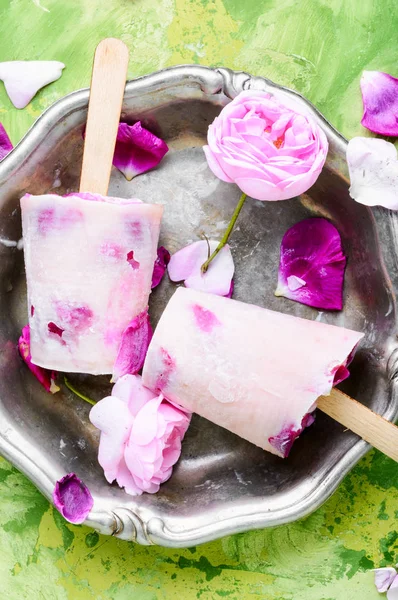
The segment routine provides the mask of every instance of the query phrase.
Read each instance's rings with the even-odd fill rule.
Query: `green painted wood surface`
[[[312,516],[295,524],[230,537],[204,546],[178,551],[138,546],[99,535],[86,528],[68,525],[22,475],[0,458],[0,594],[6,600],[84,600],[88,599],[137,600],[251,599],[290,600],[376,600],[380,597],[373,585],[372,567],[395,564],[398,560],[398,466],[373,451],[349,474],[333,497]],[[118,36],[131,47],[130,78],[177,63],[198,63],[212,66],[223,65],[265,76],[304,93],[346,137],[362,134],[359,80],[362,69],[380,69],[398,76],[397,43],[398,17],[395,0],[39,0],[0,0],[0,60],[27,59],[57,59],[67,64],[62,79],[43,90],[23,112],[13,109],[0,83],[0,117],[15,144],[45,108],[66,93],[89,84],[92,54],[98,41],[105,36]]]

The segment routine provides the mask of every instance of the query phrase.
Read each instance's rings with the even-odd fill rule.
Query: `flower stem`
[[[248,196],[243,192],[235,209],[229,224],[221,240],[216,248],[207,260],[203,264],[201,268],[202,273],[206,273],[211,262],[220,251],[224,247],[228,241],[240,212],[247,197]]]
[[[97,403],[91,399],[80,392],[70,383],[66,377],[64,377],[64,382],[67,388],[80,398],[85,401],[94,406]]]

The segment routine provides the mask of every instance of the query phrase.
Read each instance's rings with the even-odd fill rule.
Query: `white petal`
[[[393,582],[397,575],[396,570],[392,567],[385,567],[383,568],[374,569],[375,583],[378,592],[382,593],[387,591],[390,586]]]
[[[215,250],[218,245],[218,241],[212,240],[201,240],[183,248],[173,255],[170,260],[168,267],[169,276],[172,281],[178,281],[185,280],[185,286],[199,291],[203,291],[219,295],[225,295],[229,292],[234,272],[234,263],[230,249],[227,244],[213,260],[205,274],[201,273],[201,267],[211,253]]]
[[[62,69],[66,66],[62,63],[57,61],[10,61],[0,63],[0,79],[4,82],[5,88],[10,99],[16,108],[22,109],[27,105],[41,88],[50,83],[55,81],[60,78],[62,74]]]
[[[358,202],[370,206],[380,205],[392,210],[398,210],[398,168],[397,151],[394,145],[381,139],[356,137],[348,142],[347,153],[347,160],[351,181],[350,196]]]
[[[398,574],[393,581],[391,585],[391,586],[387,592],[387,600],[398,600]]]

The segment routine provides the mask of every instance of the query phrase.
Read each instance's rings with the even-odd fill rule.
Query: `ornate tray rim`
[[[343,478],[371,447],[359,438],[357,442],[329,471],[320,485],[302,497],[301,501],[286,508],[256,512],[248,511],[244,514],[216,517],[213,522],[193,528],[185,527],[183,518],[179,518],[178,529],[171,527],[159,516],[146,516],[125,507],[117,507],[112,510],[92,511],[84,524],[106,534],[145,545],[154,544],[171,547],[186,547],[206,542],[223,536],[258,528],[278,525],[302,518],[319,507],[335,490]],[[347,141],[322,115],[311,103],[298,93],[278,85],[263,77],[255,77],[243,72],[236,72],[226,68],[211,68],[195,65],[182,65],[165,69],[127,82],[125,93],[127,98],[139,95],[142,90],[155,90],[175,86],[196,86],[209,95],[223,94],[232,99],[242,90],[255,89],[270,91],[277,89],[297,98],[309,108],[328,136],[330,146],[332,169],[336,158],[336,169],[347,178],[347,172],[336,155],[344,153]],[[68,114],[86,107],[88,103],[89,89],[83,89],[71,93],[51,105],[36,121],[10,154],[0,164],[0,186],[4,183],[35,150],[58,122]],[[0,453],[30,479],[51,502],[54,479],[45,468],[35,463],[29,455],[28,449],[21,446],[9,427],[0,436]],[[398,371],[398,349],[394,344],[388,365],[388,374],[395,403],[391,402],[383,416],[390,421],[398,417],[398,396],[396,388],[396,375]],[[392,243],[397,246],[397,226],[394,217],[385,210]],[[389,278],[382,256],[379,256],[388,282]],[[376,220],[372,217],[373,221],[377,232]],[[394,302],[394,295],[391,288],[390,293]]]

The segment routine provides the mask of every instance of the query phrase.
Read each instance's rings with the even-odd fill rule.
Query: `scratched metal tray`
[[[107,485],[96,459],[98,434],[88,421],[89,406],[64,390],[54,396],[45,393],[18,357],[16,346],[19,333],[26,320],[26,291],[22,252],[15,246],[0,244],[0,452],[27,476],[50,500],[56,479],[73,470],[88,484],[96,503],[86,523],[104,533],[145,544],[158,544],[172,547],[193,545],[232,533],[289,522],[310,513],[329,497],[344,476],[367,451],[368,445],[323,414],[318,414],[315,424],[300,437],[287,460],[270,455],[205,420],[195,417],[184,441],[182,457],[171,478],[156,495],[128,496],[119,487]],[[366,338],[353,363],[346,391],[390,420],[398,415],[396,375],[398,369],[394,293],[398,278],[396,254],[398,229],[395,215],[383,210],[373,212],[349,199],[344,140],[304,98],[299,101],[310,108],[329,138],[330,150],[326,165],[315,186],[299,199],[281,202],[247,201],[231,241],[236,267],[235,298],[272,309],[364,331]],[[161,242],[172,252],[204,234],[211,238],[220,237],[240,193],[236,187],[217,180],[208,169],[202,149],[208,126],[223,106],[242,89],[262,89],[288,96],[295,94],[264,79],[226,70],[182,65],[127,83],[122,118],[132,121],[139,119],[168,143],[171,149],[159,168],[128,183],[118,171],[113,169],[110,193],[165,204]],[[0,165],[0,238],[16,242],[21,236],[19,198],[23,193],[68,192],[77,189],[82,155],[82,130],[86,117],[88,90],[80,90],[58,101],[41,116],[13,152]],[[333,221],[340,231],[348,259],[343,313],[321,312],[275,296],[280,241],[287,228],[309,215],[322,215]],[[106,378],[74,375],[73,382],[98,400],[109,392],[110,387]],[[150,309],[155,323],[175,287],[166,279],[150,298]]]

